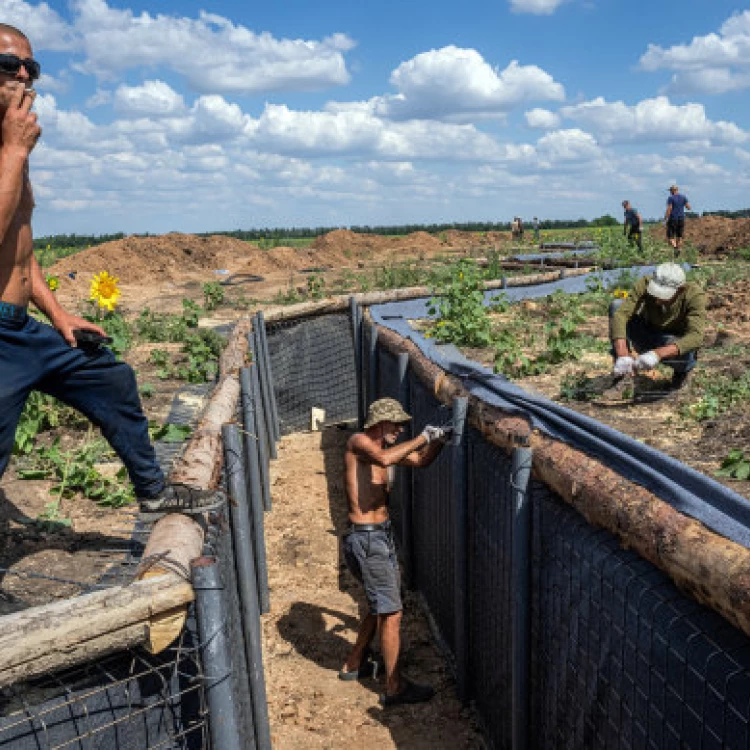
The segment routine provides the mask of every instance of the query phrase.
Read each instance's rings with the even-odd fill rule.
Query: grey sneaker
[[[161,516],[172,513],[180,513],[188,515],[199,514],[220,508],[226,503],[226,495],[220,490],[205,490],[181,484],[168,484],[158,495],[152,498],[138,498],[141,514],[148,517]]]

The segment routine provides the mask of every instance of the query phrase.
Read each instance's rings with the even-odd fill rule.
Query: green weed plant
[[[482,276],[476,264],[466,259],[455,264],[447,281],[434,287],[433,294],[428,303],[428,313],[436,319],[431,333],[439,342],[449,342],[470,347],[486,347],[492,343],[491,326],[484,303],[484,290]]]

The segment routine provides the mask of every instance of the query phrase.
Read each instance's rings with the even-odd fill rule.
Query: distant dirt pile
[[[264,251],[245,241],[221,235],[203,237],[177,233],[148,237],[133,236],[99,245],[60,260],[49,269],[50,273],[60,275],[76,272],[83,277],[105,270],[120,279],[123,284],[181,283],[190,280],[204,279],[214,270],[225,269],[233,273],[267,274],[283,271],[299,271],[307,268],[351,266],[368,261],[382,262],[427,256],[451,250],[472,248],[501,241],[502,233],[493,233],[480,237],[473,233],[452,231],[436,236],[423,231],[400,237],[385,237],[367,234],[358,234],[348,230],[337,230],[317,238],[308,248],[279,247]]]
[[[707,216],[696,219],[687,219],[685,227],[685,239],[694,245],[704,255],[728,255],[742,248],[750,248],[750,219],[733,219],[715,216]],[[656,227],[652,230],[656,238],[663,239],[664,235],[664,228]]]
[[[277,271],[293,271],[312,266],[340,264],[344,259],[343,253],[319,252],[311,248],[278,247],[270,250],[262,250],[248,242],[221,235],[202,237],[186,234],[172,233],[161,236],[147,237],[129,237],[96,246],[59,261],[49,269],[50,273],[60,275],[76,272],[84,276],[105,270],[119,278],[122,284],[182,283],[189,280],[204,279],[213,271],[223,269],[236,273],[268,274]]]
[[[198,274],[205,276],[207,271],[225,268],[227,260],[245,257],[250,247],[246,242],[222,236],[200,237],[184,234],[173,233],[162,236],[148,237],[129,237],[99,245],[60,260],[49,269],[50,273],[62,275],[72,272],[84,274],[106,271],[120,279],[122,283],[133,283],[178,282]]]

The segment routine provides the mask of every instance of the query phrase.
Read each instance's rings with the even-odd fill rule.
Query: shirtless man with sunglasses
[[[0,478],[7,467],[13,447],[16,428],[29,393],[34,389],[52,395],[85,414],[98,427],[125,464],[143,512],[155,517],[168,512],[199,513],[221,506],[225,500],[218,493],[166,483],[152,448],[133,370],[104,347],[77,345],[76,333],[85,332],[106,338],[106,332],[99,326],[64,310],[47,284],[34,253],[31,225],[34,200],[29,179],[28,160],[42,133],[32,108],[36,94],[31,85],[40,75],[40,65],[33,59],[30,42],[18,28],[0,23]],[[26,312],[30,302],[46,315],[52,325],[41,323]]]

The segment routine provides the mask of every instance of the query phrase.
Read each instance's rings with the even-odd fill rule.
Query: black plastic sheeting
[[[461,380],[465,388],[485,402],[495,405],[510,413],[529,418],[536,428],[597,458],[624,477],[643,486],[681,512],[700,521],[716,532],[738,543],[750,547],[750,504],[746,499],[715,481],[657,450],[573,410],[567,408],[539,395],[528,393],[505,378],[465,358],[452,346],[440,346],[425,338],[411,327],[409,320],[429,317],[426,298],[380,305],[369,308],[373,321],[395,331],[405,338],[412,340],[427,357],[444,369]],[[515,287],[487,292],[485,298],[487,303],[503,293],[510,301],[547,296],[558,289],[568,293],[579,293],[587,290],[592,278],[604,283],[611,283],[620,277],[622,271],[606,271],[528,287]],[[630,275],[640,276],[653,272],[653,266],[629,270]]]

